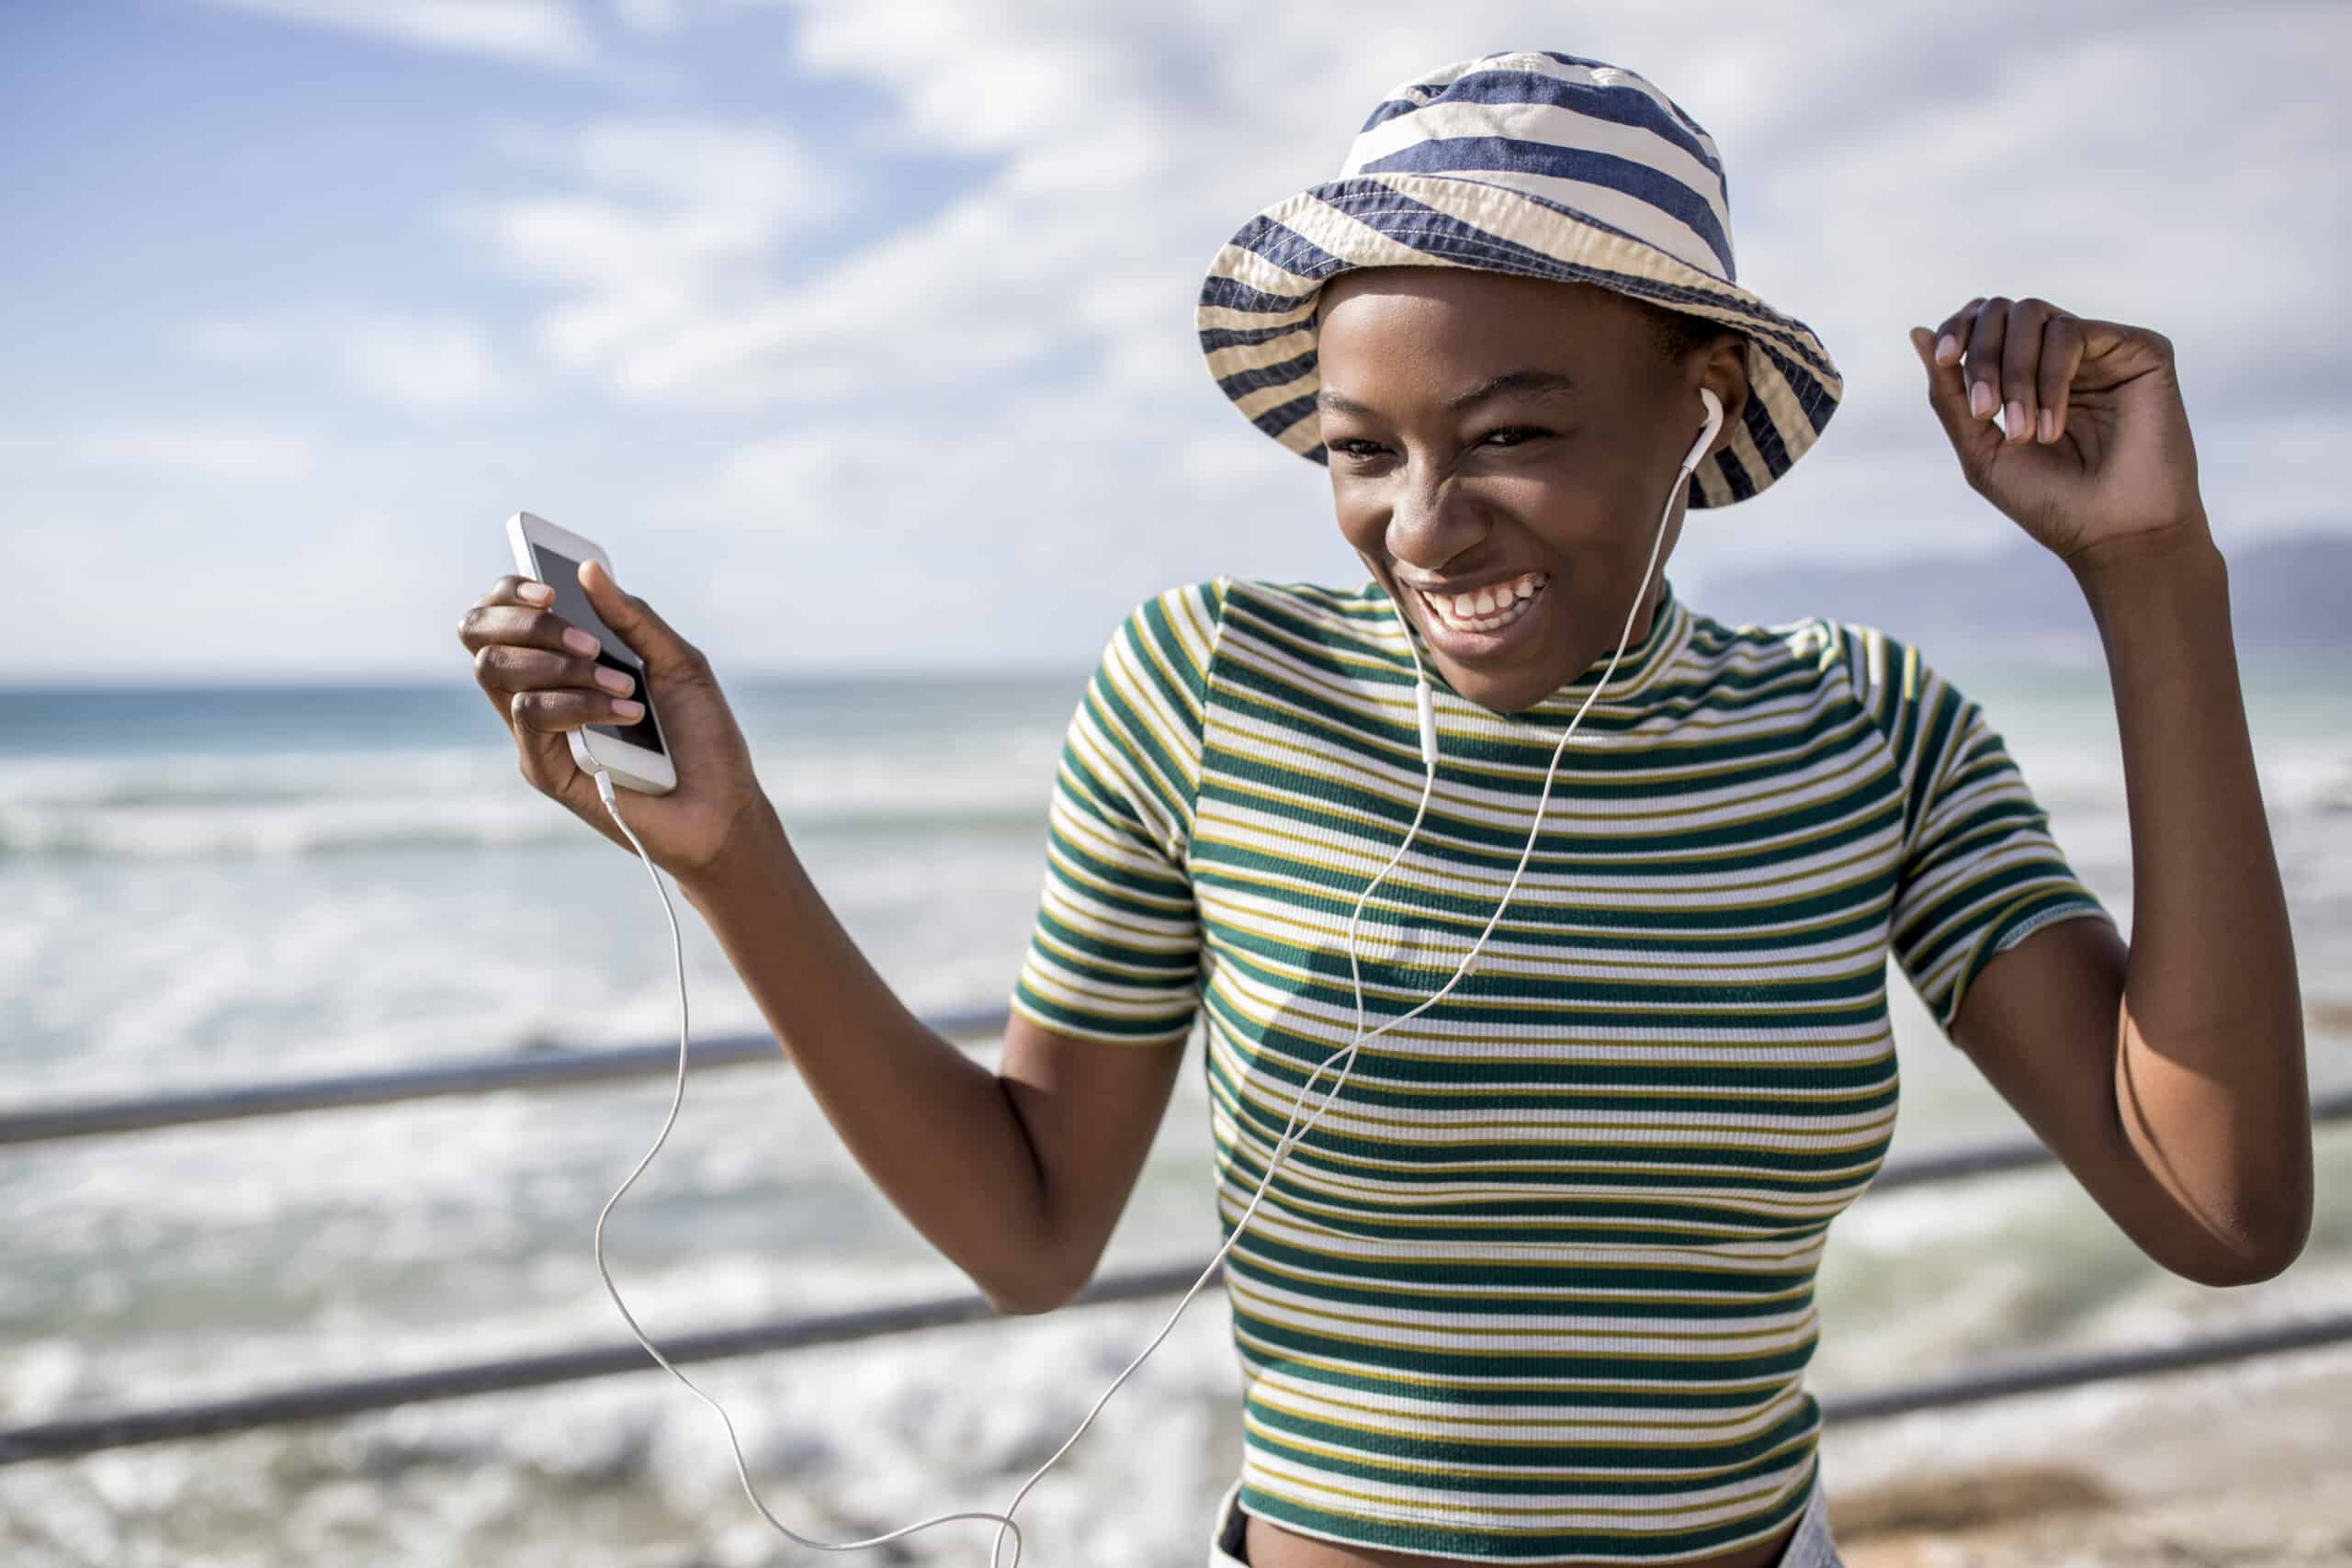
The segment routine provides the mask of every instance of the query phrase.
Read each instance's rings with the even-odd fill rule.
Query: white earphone
[[[1466,975],[1515,891],[1537,837],[1559,760],[1581,718],[1616,669],[1655,570],[1668,519],[1684,481],[1699,463],[1723,421],[1722,403],[1710,389],[1702,389],[1706,421],[1680,465],[1661,513],[1645,577],[1629,609],[1618,649],[1559,740],[1518,868],[1487,927],[1447,984],[1413,1009],[1366,1034],[1363,1031],[1363,1001],[1355,945],[1358,922],[1370,892],[1396,866],[1416,835],[1434,784],[1438,758],[1433,694],[1402,604],[1396,607],[1417,672],[1416,703],[1426,779],[1419,807],[1397,852],[1360,897],[1349,926],[1350,962],[1356,999],[1357,1036],[1345,1051],[1325,1060],[1304,1084],[1261,1184],[1230,1235],[1150,1344],[1116,1377],[1067,1440],[1032,1474],[1001,1514],[973,1510],[947,1514],[861,1540],[835,1543],[813,1540],[790,1530],[768,1510],[751,1482],[732,1423],[722,1407],[674,1367],[642,1334],[605,1269],[601,1247],[605,1219],[665,1142],[682,1100],[686,1063],[685,999],[682,953],[678,954],[681,1009],[681,1049],[677,1091],[661,1135],[597,1217],[595,1257],[608,1292],[641,1346],[718,1415],[726,1427],[746,1495],[764,1519],[795,1543],[827,1551],[863,1550],[955,1518],[997,1519],[1001,1527],[991,1549],[991,1568],[996,1563],[1007,1529],[1015,1536],[1012,1568],[1019,1568],[1022,1535],[1011,1517],[1027,1493],[1076,1441],[1130,1374],[1159,1347],[1245,1229],[1283,1157],[1337,1097],[1361,1044],[1421,1012],[1445,995]],[[1349,1057],[1331,1090],[1303,1127],[1296,1117],[1315,1079],[1341,1055]],[[652,863],[620,814],[608,773],[598,768],[594,781],[600,798],[652,873]],[[652,878],[670,917],[674,950],[679,931],[658,873]]]
[[[1448,983],[1410,1010],[1365,1034],[1363,994],[1355,945],[1360,917],[1368,896],[1399,862],[1417,833],[1434,783],[1438,756],[1432,692],[1408,620],[1400,604],[1396,609],[1418,674],[1416,693],[1421,753],[1427,773],[1420,806],[1400,848],[1360,897],[1348,929],[1351,968],[1356,1000],[1358,1038],[1343,1052],[1325,1060],[1303,1085],[1292,1114],[1293,1124],[1312,1084],[1340,1054],[1350,1058],[1317,1110],[1295,1134],[1287,1124],[1257,1194],[1217,1257],[1221,1259],[1244,1227],[1283,1157],[1337,1097],[1345,1081],[1358,1045],[1416,1016],[1449,992],[1470,969],[1518,886],[1539,831],[1557,764],[1584,714],[1613,674],[1655,570],[1667,523],[1683,483],[1701,460],[1723,422],[1722,401],[1711,389],[1701,388],[1699,394],[1706,412],[1702,428],[1681,461],[1656,529],[1649,562],[1627,615],[1617,649],[1559,739],[1520,863],[1493,916]]]

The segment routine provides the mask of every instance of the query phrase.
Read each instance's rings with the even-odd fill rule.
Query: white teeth
[[[1423,594],[1424,602],[1435,608],[1448,624],[1484,632],[1492,632],[1509,625],[1524,614],[1526,604],[1546,581],[1544,573],[1531,573],[1498,591],[1491,587],[1474,593],[1447,598]]]
[[[1443,599],[1433,593],[1421,596],[1446,613],[1451,619],[1466,623],[1509,609],[1535,596],[1536,590],[1543,587],[1546,580],[1541,571],[1532,571],[1513,581],[1479,589],[1476,593],[1460,593]]]

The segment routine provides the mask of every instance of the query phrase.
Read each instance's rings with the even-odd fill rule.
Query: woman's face
[[[1679,483],[1646,592],[1643,577],[1679,463],[1705,421],[1699,388],[1712,387],[1725,410],[1709,453],[1727,444],[1748,390],[1739,337],[1732,333],[1678,363],[1668,363],[1639,306],[1600,287],[1448,267],[1403,266],[1349,271],[1324,287],[1317,304],[1321,416],[1338,523],[1344,536],[1419,629],[1440,671],[1453,689],[1494,712],[1526,709],[1614,651],[1638,595],[1628,647],[1645,636],[1664,568],[1679,531],[1688,486]],[[1490,583],[1502,595],[1532,572],[1542,584],[1532,596],[1483,618],[1508,623],[1482,630],[1433,606],[1419,589],[1473,591]],[[1471,403],[1460,401],[1495,378],[1528,370],[1554,378],[1550,384],[1507,385]]]

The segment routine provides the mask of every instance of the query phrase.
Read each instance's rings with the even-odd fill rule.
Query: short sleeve
[[[1904,835],[1890,929],[1891,953],[1948,1036],[1969,986],[1993,957],[2049,923],[2090,915],[2115,922],[2104,905],[2077,876],[2049,829],[2048,817],[1983,709],[1923,660],[1916,648],[1874,627],[1845,624],[1841,628],[1856,692],[1889,746],[1904,791]]]
[[[1213,660],[1229,579],[1222,578],[1170,590],[1133,608],[1109,638],[1068,727],[1050,802],[1042,891],[1029,944],[1011,997],[1012,1009],[1055,1032],[1124,1045],[1180,1044],[1188,1038],[1198,1009],[1200,925],[1187,863]]]

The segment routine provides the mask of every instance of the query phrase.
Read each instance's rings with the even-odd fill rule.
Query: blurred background
[[[1731,622],[1834,614],[1895,631],[1987,707],[2079,870],[2130,931],[2132,864],[2112,710],[2095,629],[2070,577],[1963,485],[1905,335],[1981,294],[2034,295],[2172,338],[2230,584],[2249,716],[2299,949],[2314,1092],[2352,1085],[2352,519],[2334,459],[2352,424],[2339,348],[2352,16],[2336,5],[1290,6],[704,0],[24,0],[0,8],[0,1109],[573,1047],[674,1043],[679,1021],[667,928],[640,870],[523,784],[455,626],[509,561],[501,524],[525,508],[603,542],[618,577],[712,656],[803,858],[869,957],[918,1011],[1002,1005],[1029,935],[1060,734],[1110,629],[1143,596],[1214,574],[1355,585],[1364,575],[1332,525],[1328,477],[1250,428],[1204,371],[1192,308],[1208,258],[1258,209],[1331,174],[1384,91],[1431,65],[1515,47],[1594,55],[1646,73],[1712,132],[1726,161],[1741,280],[1818,332],[1848,381],[1842,409],[1792,482],[1687,526],[1668,572],[1693,606]],[[590,1254],[595,1214],[662,1126],[668,1076],[594,1089],[494,1095],[0,1149],[0,1427],[627,1338]],[[651,1364],[629,1376],[0,1469],[0,1560],[11,1564],[771,1564],[805,1559],[751,1509],[718,1418]],[[1830,1428],[1822,1451],[1851,1562],[2352,1562],[2352,1506],[2292,1488],[2352,1461],[2352,1356],[2340,1348]],[[2056,1168],[1868,1195],[1833,1228],[1812,1387],[1861,1393],[2016,1355],[2119,1348],[2313,1315],[2352,1294],[2352,1136],[2322,1130],[2316,1228],[2298,1265],[2263,1285],[2214,1291],[2162,1272]],[[1174,1308],[1169,1297],[695,1368],[734,1415],[763,1498],[800,1532],[837,1541],[1009,1499]],[[693,1080],[677,1129],[605,1230],[613,1274],[655,1342],[757,1319],[969,1290],[850,1161],[783,1061]],[[1028,1563],[1192,1564],[1239,1456],[1238,1372],[1213,1289],[1022,1506]],[[1216,1244],[1203,1085],[1190,1067],[1104,1269],[1204,1260]],[[2025,1134],[1893,973],[1905,1100],[1894,1158]],[[680,900],[696,1039],[763,1028],[721,952]],[[1938,1524],[1934,1556],[1861,1500],[2025,1466]],[[881,1549],[883,1562],[979,1563],[994,1527],[958,1523]]]

